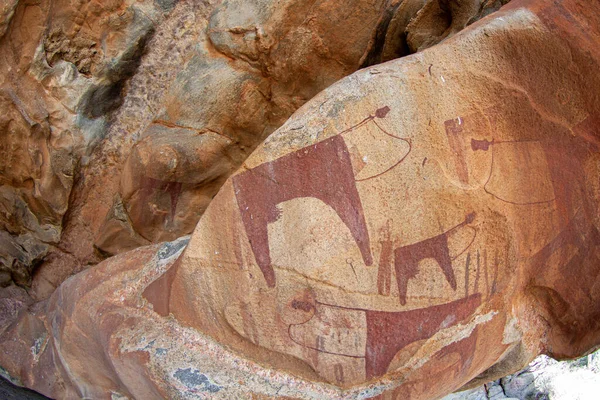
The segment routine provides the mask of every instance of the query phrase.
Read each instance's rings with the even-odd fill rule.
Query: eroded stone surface
[[[321,91],[264,141],[226,182],[204,213],[191,238],[145,247],[115,256],[63,282],[50,298],[23,311],[0,336],[0,363],[12,378],[51,397],[214,398],[325,398],[434,399],[467,385],[477,385],[518,370],[541,353],[567,359],[584,354],[600,344],[598,317],[600,161],[598,130],[600,101],[597,95],[600,29],[600,9],[577,0],[554,1],[516,0],[499,12],[483,19],[438,46],[405,58],[359,71]],[[134,198],[145,195],[138,182],[163,176],[183,180],[188,170],[173,168],[170,162],[193,156],[195,149],[162,146],[167,142],[146,135],[130,154],[127,167],[131,178],[119,176],[121,213],[133,210]],[[200,128],[167,119],[157,124],[177,131],[184,142],[197,140],[189,132]],[[173,223],[173,184],[150,194],[167,209]],[[215,130],[214,152],[226,151],[227,141]],[[146,163],[147,154],[155,154],[157,163]]]
[[[0,269],[19,285],[30,285],[33,267],[51,262],[53,254],[67,255],[75,253],[63,245],[65,217],[72,204],[75,181],[85,179],[82,170],[88,156],[102,138],[113,111],[120,106],[126,81],[135,73],[147,41],[160,21],[169,13],[152,1],[139,2],[129,1],[92,2],[82,1],[29,2],[3,1],[0,6],[0,104],[3,111],[0,121],[0,160]],[[45,277],[59,282],[78,269],[71,264],[66,275]],[[74,265],[82,264],[78,259]]]
[[[546,356],[540,356],[524,369],[516,373],[477,388],[448,395],[442,400],[487,400],[518,399],[545,400],[553,399],[560,400],[574,399],[591,400],[596,398],[600,384],[598,378],[600,371],[599,353],[595,352],[579,359],[559,362]]]
[[[210,201],[226,179],[267,135],[281,125],[294,111],[321,90],[361,67],[401,56],[427,46],[407,46],[408,22],[415,29],[422,29],[418,21],[437,0],[374,1],[353,0],[342,7],[334,1],[181,1],[84,1],[64,0],[35,2],[3,1],[0,5],[0,55],[5,60],[1,68],[0,100],[6,112],[0,120],[0,131],[7,133],[1,141],[1,230],[5,237],[0,246],[1,269],[20,285],[32,285],[31,295],[43,300],[68,276],[111,255],[162,240],[169,240],[190,233]],[[459,10],[471,23],[503,2],[476,2],[445,6],[444,22]],[[176,143],[184,134],[208,136],[194,154],[179,150]],[[457,32],[467,23],[455,24],[441,35],[424,29],[421,34],[429,46]],[[163,165],[159,160],[167,154],[177,153],[178,165]],[[158,160],[150,175],[142,168]],[[139,163],[139,154],[144,153],[147,161]]]

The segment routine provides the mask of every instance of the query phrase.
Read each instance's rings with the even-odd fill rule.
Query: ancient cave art
[[[431,338],[435,333],[468,322],[485,299],[495,294],[500,264],[505,269],[509,262],[508,257],[500,261],[498,248],[494,250],[494,257],[488,264],[488,250],[472,250],[478,232],[472,225],[477,217],[471,212],[460,223],[438,235],[409,245],[396,246],[402,241],[391,234],[393,224],[390,220],[383,229],[379,263],[377,271],[378,281],[375,293],[385,296],[392,294],[390,282],[393,276],[392,263],[393,258],[400,299],[388,303],[389,309],[353,307],[337,303],[335,298],[325,301],[318,281],[304,278],[308,287],[288,301],[286,297],[276,305],[278,310],[289,310],[268,318],[276,321],[277,332],[286,331],[288,343],[279,350],[305,360],[323,379],[343,385],[358,379],[362,381],[381,377],[388,372],[393,359],[411,344]],[[228,305],[226,314],[228,322],[240,335],[259,346],[267,346],[271,338],[265,336],[260,327],[266,308],[237,303]],[[441,295],[440,300],[432,300],[429,307],[412,301],[426,293],[421,289],[411,297],[407,293],[408,281],[416,277],[420,262],[429,259],[437,264],[447,282],[448,288],[440,287],[440,291],[450,293],[427,293],[434,296]],[[469,336],[459,341],[436,356],[442,358],[459,351],[459,360],[447,368],[454,374],[459,374],[472,358],[468,353],[474,351],[477,336],[474,330]],[[455,269],[461,273],[464,267],[464,287],[458,287]],[[462,239],[450,245],[448,240],[460,235]],[[460,257],[466,261],[453,267],[452,263]],[[294,322],[285,322],[294,314],[295,310]],[[288,288],[289,282],[282,282]]]
[[[342,307],[337,305],[322,303],[316,300],[312,302],[296,301],[292,303],[292,307],[313,313],[312,317],[304,323],[289,325],[288,334],[296,344],[319,352],[346,358],[365,359],[365,375],[368,380],[384,375],[397,353],[410,344],[420,340],[427,339],[440,330],[459,324],[470,316],[481,303],[481,294],[474,294],[468,297],[452,302],[422,309],[394,312],[379,311],[356,308]],[[342,363],[337,369],[343,371]],[[310,329],[303,329],[306,325]]]
[[[82,24],[45,26],[69,5],[50,7],[11,0],[16,6],[13,17],[0,13],[0,48],[24,61],[5,68],[8,115],[0,124],[9,134],[5,182],[0,188],[0,216],[6,226],[0,234],[0,251],[9,238],[10,264],[44,265],[34,273],[36,303],[15,286],[0,295],[0,375],[57,399],[322,399],[431,400],[511,374],[541,354],[574,359],[600,346],[600,24],[600,3],[581,0],[459,0],[353,1],[341,8],[334,0],[258,2],[162,2],[140,1],[99,12],[82,7]],[[83,37],[64,38],[53,33],[79,31],[103,53],[94,68],[73,69],[64,53],[51,53],[45,31],[67,47]],[[103,38],[111,28],[94,33],[94,24],[124,11],[124,25],[138,32],[144,11],[158,24],[142,46],[137,34]],[[139,44],[141,64],[119,79],[104,68],[106,62],[131,65],[130,53],[114,40]],[[173,17],[151,8],[149,4],[172,3]],[[404,49],[423,52],[376,65]],[[477,13],[504,8],[479,20]],[[86,269],[106,255],[105,251],[118,254]],[[19,155],[36,158],[14,164]],[[101,118],[95,111],[114,106]],[[59,198],[43,201],[54,192]]]
[[[475,240],[476,236],[476,232],[475,228],[470,227],[473,232],[473,238],[465,249],[451,259],[448,244],[448,236],[455,230],[473,222],[476,214],[472,213],[467,215],[464,221],[444,233],[416,243],[399,247],[394,250],[394,263],[399,294],[400,303],[405,306],[407,299],[407,291],[408,281],[417,275],[419,262],[425,259],[430,258],[434,259],[442,270],[447,281],[453,290],[457,290],[457,285],[455,275],[452,266],[452,261],[464,253],[472,244]],[[389,261],[383,261],[379,268],[385,268]],[[386,254],[390,251],[382,251],[382,255]]]
[[[297,298],[289,303],[289,307],[307,315],[304,322],[287,324],[287,335],[292,342],[309,352],[286,347],[285,352],[305,359],[320,373],[331,379],[310,352],[327,355],[334,364],[333,379],[343,385],[349,375],[356,377],[356,368],[364,368],[363,379],[369,380],[385,375],[395,356],[412,343],[429,338],[438,331],[460,324],[469,318],[481,304],[484,279],[487,295],[494,294],[500,263],[495,249],[494,272],[488,271],[488,250],[473,252],[471,248],[477,237],[477,230],[473,225],[476,219],[475,211],[465,215],[463,221],[437,235],[407,245],[403,237],[394,236],[394,223],[390,219],[381,230],[379,261],[377,265],[377,294],[385,296],[391,295],[391,279],[395,275],[399,307],[408,306],[408,282],[419,274],[419,263],[427,259],[433,260],[443,274],[449,289],[459,295],[458,299],[430,306],[387,311],[356,307],[348,307],[321,301],[315,296]],[[332,208],[350,231],[367,267],[373,264],[370,239],[357,186],[359,182],[378,178],[398,165],[408,156],[412,148],[410,140],[391,135],[377,123],[377,119],[385,117],[390,109],[384,107],[357,124],[331,137],[272,161],[238,174],[232,181],[237,203],[253,254],[268,286],[276,287],[275,272],[271,263],[268,236],[268,224],[279,220],[278,204],[299,197],[312,197],[320,200]],[[398,160],[379,173],[363,179],[358,179],[343,135],[371,123],[387,135],[408,143],[408,150]],[[259,344],[257,329],[247,311],[242,311],[244,327],[233,328],[254,343]],[[470,359],[465,349],[474,351],[477,334],[455,343],[461,350],[460,365],[467,365]],[[465,254],[464,275],[464,298],[460,296],[453,262]],[[462,232],[463,241],[459,248],[450,249],[449,238]],[[475,283],[470,282],[471,261],[476,253]],[[439,353],[439,358],[453,351],[449,348]],[[351,261],[345,260],[356,275],[355,268]]]
[[[397,166],[409,155],[411,147],[409,140],[389,133],[381,127],[377,120],[385,118],[390,109],[386,105],[355,125],[329,138],[239,174],[232,178],[238,204],[249,240],[256,259],[268,286],[274,287],[276,282],[271,260],[268,238],[268,224],[276,221],[279,217],[278,203],[301,197],[312,197],[320,200],[332,208],[348,228],[360,250],[365,265],[370,266],[373,262],[370,246],[370,239],[365,220],[362,203],[355,183],[377,178]],[[342,136],[371,123],[387,136],[408,143],[408,149],[397,162],[375,175],[356,180],[348,148]]]
[[[581,161],[582,153],[592,151],[598,148],[598,141],[593,134],[588,134],[591,116],[569,129],[574,137],[570,139],[565,134],[548,137],[543,130],[530,129],[526,138],[516,139],[500,139],[493,136],[498,130],[497,121],[502,118],[498,110],[502,108],[497,105],[485,108],[482,112],[447,120],[444,124],[449,146],[453,153],[455,170],[460,182],[466,186],[480,184],[487,195],[496,200],[515,206],[556,205],[560,211],[563,225],[567,224],[574,212],[572,199],[584,188],[581,177],[585,174]],[[478,152],[489,154],[487,167],[480,168],[484,173],[479,182],[470,169],[468,159]],[[525,115],[536,116],[533,110],[526,107],[527,111],[521,111]],[[515,166],[518,166],[519,174],[515,174]]]
[[[533,146],[544,147],[539,140],[515,140],[509,141],[493,140],[489,141],[485,139],[481,140],[471,139],[471,149],[474,151],[491,151],[491,156],[490,169],[488,177],[483,186],[483,188],[487,194],[501,201],[514,205],[538,205],[551,203],[555,201],[554,193],[549,180],[544,180],[545,176],[540,177],[532,174],[524,176],[531,178],[524,182],[520,183],[521,189],[519,194],[519,199],[510,199],[506,194],[502,194],[500,189],[493,188],[493,182],[502,179],[497,171],[499,162],[498,159],[503,154],[502,149],[508,147],[513,147],[512,151],[504,151],[511,156],[520,152],[533,153],[528,147]],[[543,188],[538,187],[545,184],[547,187]],[[526,170],[530,168],[525,167]]]
[[[168,214],[168,218],[166,218],[166,224],[172,224],[175,218],[178,200],[181,194],[182,186],[182,182],[166,181],[160,180],[148,177],[141,177],[141,183],[140,196],[143,203],[151,204],[161,213]],[[158,210],[158,206],[154,204],[152,196],[156,194],[168,194],[170,199],[169,210]]]

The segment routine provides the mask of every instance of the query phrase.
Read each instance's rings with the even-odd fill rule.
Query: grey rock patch
[[[164,243],[158,251],[157,256],[159,260],[164,260],[168,259],[177,254],[185,248],[189,242],[189,236],[184,237],[184,238],[171,242]]]
[[[173,7],[177,4],[179,0],[155,0],[155,2],[161,9],[165,11],[169,11],[173,9]]]
[[[530,400],[594,400],[599,398],[600,388],[600,351],[573,361],[558,361],[546,356],[541,356],[537,358],[526,368],[519,372],[470,390],[454,393],[443,398],[442,400],[505,400],[509,399]]]
[[[221,386],[216,385],[209,380],[207,376],[201,373],[197,370],[190,368],[184,369],[179,369],[174,373],[174,377],[181,381],[185,385],[189,388],[203,387],[203,390],[212,393],[216,393],[221,390]]]

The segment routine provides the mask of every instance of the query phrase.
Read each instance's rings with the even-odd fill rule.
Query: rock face
[[[149,0],[81,1],[68,0],[34,2],[0,1],[0,101],[4,112],[0,119],[0,271],[2,282],[30,286],[33,298],[46,299],[65,278],[113,254],[189,234],[225,180],[266,136],[282,125],[293,112],[320,91],[357,69],[421,50],[448,37],[508,1],[389,0],[337,2],[331,0],[305,1],[153,1]]]
[[[8,400],[47,400],[48,398],[30,390],[13,385],[11,383],[0,377],[0,395],[3,399]]]
[[[253,146],[251,136],[265,134],[316,91],[319,85],[296,87],[298,81],[281,79],[285,67],[301,79],[330,82],[303,66],[332,59],[332,75],[345,73],[344,56],[357,62],[360,54],[351,46],[329,51],[317,46],[292,52],[304,36],[326,38],[327,25],[306,18],[272,42],[282,24],[247,30],[246,14],[259,21],[287,21],[300,15],[295,3],[277,10],[258,4],[252,13],[239,13],[235,2],[217,5],[201,30],[208,33],[166,91],[164,106],[151,124],[120,140],[110,131],[102,148],[123,164],[122,170],[114,164],[89,176],[91,188],[82,191],[70,236],[99,225],[106,251],[169,238],[188,228],[188,208],[204,207],[201,185],[215,191],[225,181],[190,236],[121,253],[64,281],[48,299],[25,308],[26,299],[10,308],[13,321],[0,336],[1,373],[18,383],[55,398],[324,398],[435,399],[468,385],[472,387],[516,371],[542,353],[559,358],[575,358],[600,345],[599,302],[600,107],[598,65],[600,61],[600,5],[581,1],[515,0],[501,10],[473,24],[442,43],[408,57],[363,69],[333,84],[307,102],[261,144],[229,179],[223,179]],[[104,208],[95,219],[86,197],[103,189]],[[448,35],[468,20],[449,2],[454,22],[447,25]],[[198,105],[207,122],[189,119],[189,109]],[[332,4],[323,1],[312,8],[331,13]],[[211,102],[206,93],[219,90],[220,101]],[[358,15],[378,7],[357,6]],[[414,19],[426,18],[426,4]],[[244,67],[219,69],[211,63]],[[89,216],[88,228],[76,228]],[[372,13],[372,21],[382,21],[380,14]],[[273,43],[266,56],[263,43]],[[82,249],[90,244],[82,233]]]
[[[600,360],[599,353],[597,352],[576,360],[559,362],[546,356],[540,356],[524,369],[516,373],[493,382],[486,384],[481,387],[446,396],[441,400],[501,400],[505,399],[562,400],[578,399],[583,400],[592,400],[598,397],[598,392],[600,385],[597,378],[600,371]]]
[[[94,2],[61,0],[52,2],[0,1],[0,102],[3,112],[0,118],[0,267],[4,282],[12,280],[21,285],[29,285],[34,266],[50,262],[59,255],[72,252],[62,244],[65,216],[72,203],[73,189],[77,179],[85,179],[82,169],[90,154],[101,140],[113,111],[120,106],[126,82],[135,73],[147,41],[170,8],[151,1],[124,1]]]

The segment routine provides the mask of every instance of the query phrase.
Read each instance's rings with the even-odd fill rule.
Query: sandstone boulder
[[[515,0],[500,11],[475,23],[443,43],[409,57],[363,69],[334,84],[311,99],[265,140],[226,182],[205,211],[191,237],[140,248],[113,257],[63,282],[49,299],[24,309],[0,336],[0,364],[14,381],[55,398],[330,398],[435,399],[467,385],[474,386],[517,371],[541,353],[564,359],[581,356],[600,344],[598,317],[600,164],[599,119],[600,8],[578,0]],[[132,151],[125,174],[120,181],[123,209],[134,210],[128,199],[147,195],[137,183],[160,176],[185,183],[186,165],[179,156],[196,157],[195,149],[179,148],[172,142],[147,137]],[[171,185],[147,196],[174,218]],[[172,128],[182,141],[209,146],[210,131],[195,138],[183,124]],[[224,152],[225,140],[210,151]],[[157,163],[143,161],[154,153]]]
[[[111,255],[151,243],[189,234],[223,182],[267,135],[280,126],[297,108],[332,83],[362,67],[401,56],[426,46],[408,46],[409,23],[429,45],[440,41],[504,3],[479,1],[448,5],[439,0],[350,1],[341,6],[334,1],[207,1],[86,1],[62,0],[51,2],[4,1],[0,3],[0,54],[3,58],[0,99],[7,112],[0,123],[2,154],[2,209],[0,255],[2,272],[21,285],[32,286],[31,294],[38,299],[47,298],[58,284],[74,273]],[[205,163],[213,157],[211,145],[201,150],[204,161],[197,163],[193,155],[179,153],[182,181],[174,180],[155,185],[135,161],[136,146],[146,147],[150,159],[161,156],[147,146],[156,139],[164,148],[185,130],[200,135],[210,131],[227,141],[218,152],[225,151],[225,159],[216,157],[214,166]],[[422,28],[431,8],[444,10],[444,35]],[[161,194],[162,187],[177,188],[177,204],[171,214],[171,195]],[[449,27],[454,14],[469,15]]]

